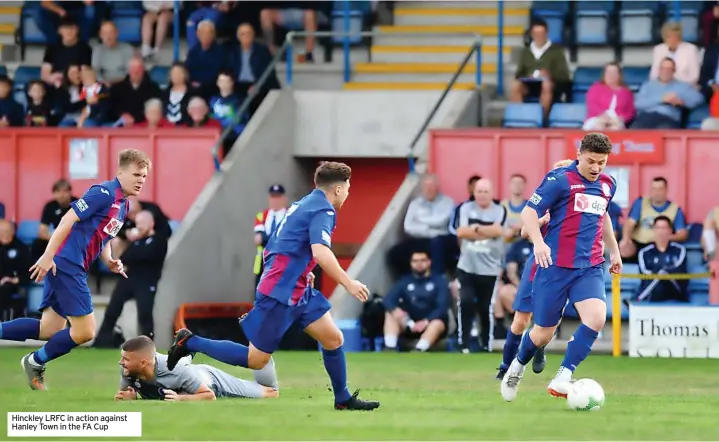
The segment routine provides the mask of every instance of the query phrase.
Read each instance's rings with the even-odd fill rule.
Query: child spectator
[[[107,114],[108,108],[107,103],[108,93],[108,89],[103,83],[99,82],[95,70],[89,67],[83,67],[81,74],[83,86],[81,97],[87,104],[83,110],[80,117],[77,122],[77,127],[95,127],[100,126],[107,121]]]
[[[8,76],[4,75],[0,75],[0,127],[18,127],[23,125],[23,109],[21,105],[16,102],[12,96],[13,81]]]
[[[27,89],[28,102],[25,118],[25,125],[29,127],[46,127],[55,126],[57,121],[57,116],[48,96],[45,84],[42,80],[33,80],[28,84]]]
[[[247,120],[247,116],[243,115],[240,121],[236,121],[238,112],[242,102],[235,90],[235,85],[233,77],[231,73],[227,71],[223,71],[218,75],[217,82],[217,86],[219,91],[219,95],[213,96],[210,100],[210,116],[221,123],[223,130],[233,125],[233,130],[225,139],[223,145],[224,155],[226,156],[232,146],[244,128]]]
[[[65,72],[62,87],[57,89],[58,103],[63,116],[59,124],[60,127],[72,127],[76,126],[77,119],[80,117],[82,110],[86,103],[81,97],[82,89],[82,83],[80,73],[81,69],[80,65],[69,65]]]
[[[622,130],[635,117],[636,113],[634,102],[634,97],[630,89],[624,84],[621,67],[616,63],[609,63],[605,67],[602,79],[591,86],[587,94],[587,118],[582,129],[587,130]]]

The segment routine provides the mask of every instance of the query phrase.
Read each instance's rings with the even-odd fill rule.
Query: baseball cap
[[[269,193],[271,194],[275,194],[284,195],[285,191],[284,187],[280,184],[273,184],[269,189]]]

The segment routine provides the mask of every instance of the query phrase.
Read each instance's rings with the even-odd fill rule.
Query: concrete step
[[[16,23],[0,23],[0,35],[10,35],[10,36],[14,35],[17,26]]]
[[[493,25],[406,25],[400,26],[396,25],[382,26],[374,27],[377,31],[385,33],[409,33],[413,34],[430,33],[449,34],[456,33],[473,33],[482,36],[495,36],[499,34],[498,26]],[[514,25],[512,26],[503,26],[503,36],[522,36],[526,30],[526,26]]]
[[[386,46],[424,46],[428,45],[439,46],[468,46],[474,43],[476,37],[469,34],[465,35],[449,34],[428,34],[418,33],[414,35],[391,33],[384,34],[377,34],[373,39],[373,45]],[[524,45],[524,35],[506,35],[503,39],[503,45],[509,47],[519,47]],[[479,38],[483,45],[492,46],[497,46],[499,42],[496,35],[483,35]]]
[[[353,82],[345,83],[344,88],[346,90],[424,90],[422,91],[433,90],[442,91],[446,89],[448,82],[426,82],[422,83],[412,82],[369,82],[371,83],[357,82]],[[475,83],[471,82],[469,83],[454,83],[452,90],[472,90],[477,87]]]
[[[416,62],[439,63],[460,63],[464,58],[469,50],[469,46],[398,46],[390,45],[384,46],[374,45],[371,49],[372,62]],[[497,46],[482,46],[481,51],[481,59],[483,63],[496,63],[498,60],[499,51]],[[504,62],[509,61],[512,48],[506,46],[503,48],[504,58]]]
[[[400,74],[394,73],[354,73],[351,78],[351,82],[357,83],[441,83],[448,84],[452,77],[452,73],[404,73]],[[458,76],[457,83],[476,84],[476,76],[471,73],[463,73]],[[481,82],[489,84],[496,83],[496,74],[483,74]]]
[[[460,67],[460,63],[382,63],[374,62],[372,63],[356,63],[354,67],[354,72],[358,74],[368,74],[372,73],[383,74],[396,74],[400,75],[420,73],[433,74],[454,74]],[[497,73],[497,63],[483,63],[481,66],[481,73]],[[475,73],[478,66],[474,63],[469,63],[463,68],[463,73]]]
[[[407,1],[397,2],[397,4],[401,6],[402,9],[408,9],[412,8],[419,9],[425,9],[429,8],[434,9],[493,9],[497,8],[498,1],[484,1],[475,0],[471,1]],[[532,1],[517,0],[519,1],[504,2],[506,8],[509,6],[516,8],[528,9],[531,7]]]
[[[499,10],[495,8],[465,8],[461,9],[455,8],[405,8],[401,7],[394,10],[394,24],[399,26],[408,25],[471,25],[475,26],[480,25],[496,25],[498,21]],[[527,26],[529,22],[529,9],[513,8],[505,8],[503,12],[505,26],[514,25]]]

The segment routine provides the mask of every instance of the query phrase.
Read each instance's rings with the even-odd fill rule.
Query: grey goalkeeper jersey
[[[491,239],[473,240],[463,239],[461,243],[461,252],[457,268],[471,274],[487,276],[499,276],[502,269],[505,250],[504,238],[501,234],[498,238]],[[459,208],[459,227],[464,227],[476,225],[484,226],[499,225],[506,229],[507,223],[507,211],[503,206],[494,202],[486,208],[482,208],[473,201],[468,201]]]
[[[172,390],[179,394],[195,394],[202,384],[206,385],[214,391],[216,397],[247,398],[263,398],[263,387],[256,382],[240,379],[226,373],[221,370],[209,365],[201,364],[194,365],[190,356],[184,358],[180,360],[172,372],[167,368],[167,356],[156,352],[155,376],[154,380],[145,380],[123,375],[121,370],[121,388],[132,386],[143,399],[163,400],[165,389]]]

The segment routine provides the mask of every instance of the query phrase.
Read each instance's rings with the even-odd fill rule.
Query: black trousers
[[[494,319],[491,309],[492,299],[498,277],[471,274],[458,269],[457,274],[460,285],[458,320],[458,340],[461,348],[468,348],[471,340],[471,332],[474,320],[479,315],[481,329],[480,338],[482,346],[489,346],[494,326]]]
[[[103,340],[110,339],[114,328],[118,320],[122,313],[125,303],[131,299],[135,299],[137,305],[140,334],[152,337],[154,333],[154,324],[153,311],[157,281],[146,282],[141,280],[121,279],[117,284],[113,292],[98,334],[98,340]]]
[[[5,312],[12,312],[12,318],[24,316],[24,312],[26,304],[26,298],[24,297],[13,298],[19,291],[19,285],[6,283],[8,284],[0,285],[0,321],[2,321]]]

